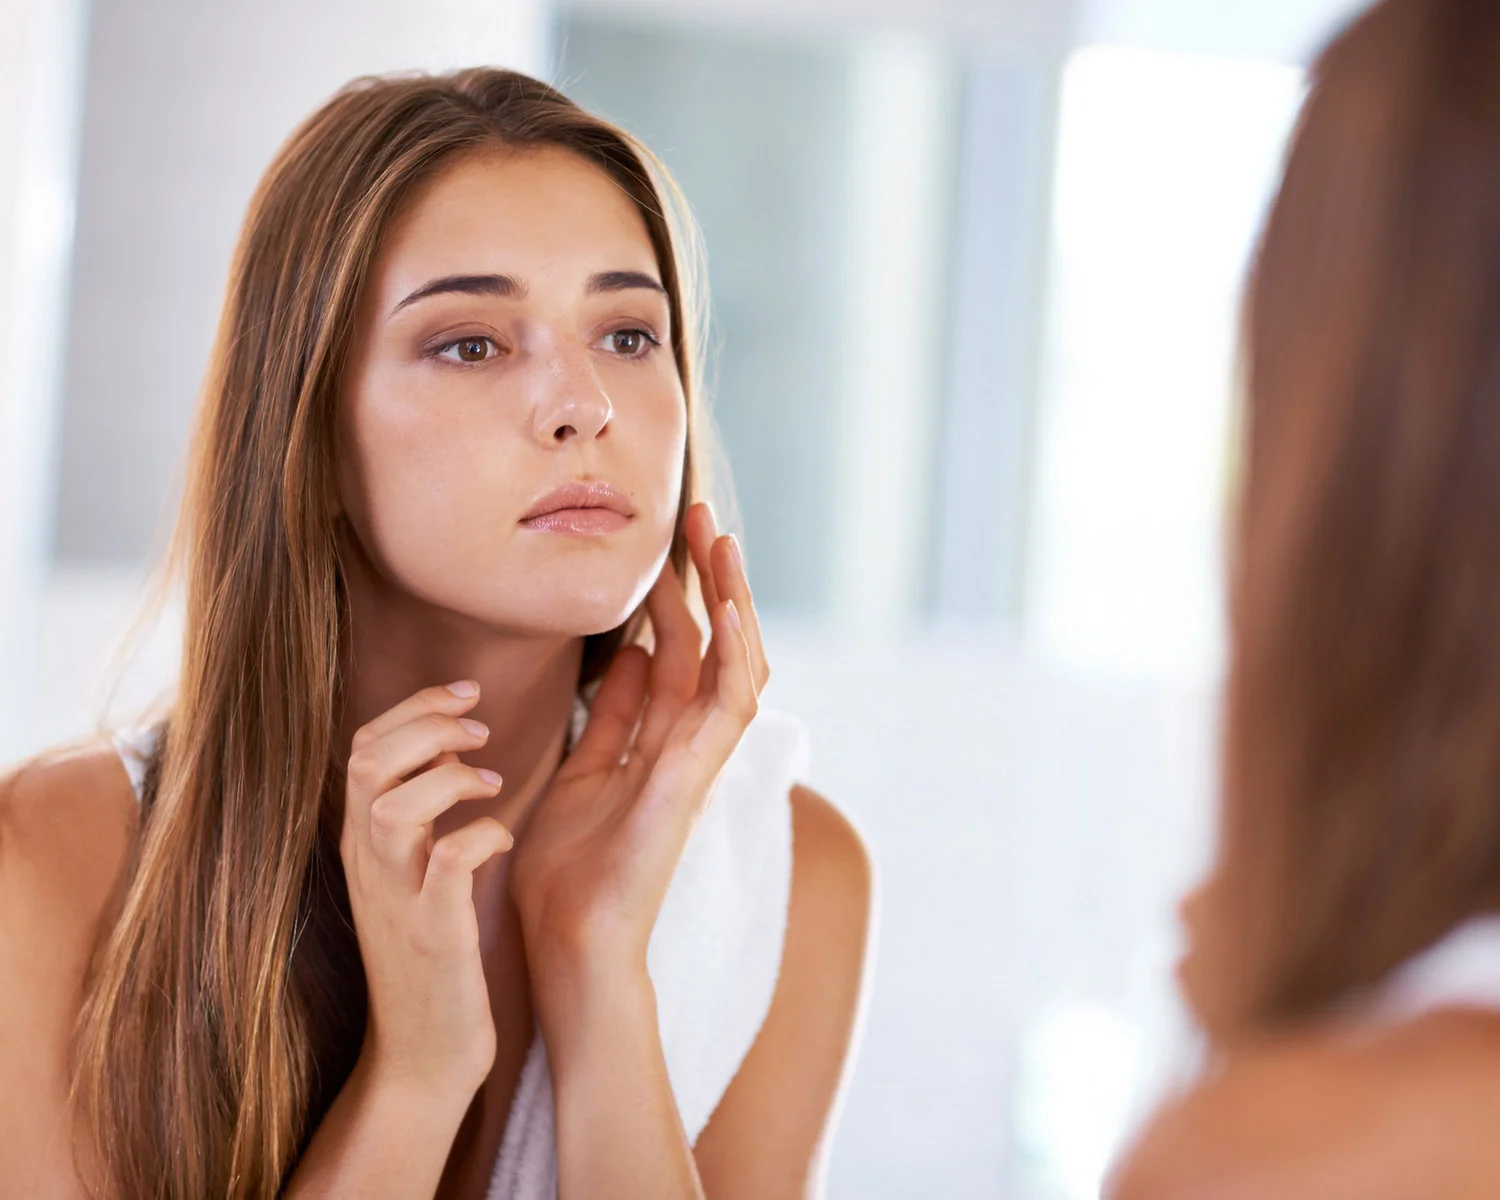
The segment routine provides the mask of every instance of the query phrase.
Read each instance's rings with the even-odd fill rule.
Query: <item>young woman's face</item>
[[[428,603],[508,632],[583,636],[619,625],[644,597],[667,556],[677,514],[687,434],[684,393],[671,350],[668,302],[646,226],[631,200],[601,170],[565,151],[548,149],[480,154],[452,166],[418,195],[387,234],[363,306],[338,416],[341,505],[362,548],[384,582]]]

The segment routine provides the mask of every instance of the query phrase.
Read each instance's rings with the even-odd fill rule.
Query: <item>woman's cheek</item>
[[[366,476],[369,530],[375,555],[401,575],[403,566],[431,565],[435,558],[441,562],[477,538],[484,527],[494,527],[493,506],[476,494],[478,477],[471,464],[433,446],[398,442],[390,445],[391,451],[372,462]]]
[[[684,399],[679,389],[657,410],[656,427],[652,440],[655,446],[658,464],[658,478],[674,517],[679,495],[686,451],[687,421]]]

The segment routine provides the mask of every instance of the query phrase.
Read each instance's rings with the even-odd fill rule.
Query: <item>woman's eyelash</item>
[[[462,365],[478,365],[499,356],[502,351],[492,338],[481,334],[449,340],[433,347],[430,352],[431,356]],[[660,348],[662,342],[651,330],[644,327],[636,326],[612,331],[600,338],[601,342],[632,335],[642,339],[643,346],[635,352],[620,352],[620,357],[633,358],[643,358],[652,349]]]
[[[434,347],[431,353],[435,357],[447,359],[448,361],[471,365],[488,361],[499,354],[499,348],[492,338],[480,335],[457,338]],[[461,348],[466,349],[483,346],[487,351],[478,357],[464,357],[461,349],[458,357],[450,356],[449,352]]]
[[[623,353],[620,357],[635,358],[644,358],[649,351],[646,347],[653,349],[661,347],[661,342],[652,331],[643,327],[628,327],[621,329],[615,330],[603,336],[599,341],[606,341],[628,335],[636,335],[643,339],[645,347],[635,353]]]

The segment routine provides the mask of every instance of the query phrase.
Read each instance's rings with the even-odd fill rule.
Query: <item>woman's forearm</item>
[[[602,1196],[649,1196],[663,1200],[703,1200],[704,1193],[676,1105],[661,1044],[654,989],[644,969],[608,978],[575,974],[565,983],[548,987],[553,999],[539,1008],[554,1080],[560,1200]]]
[[[458,1096],[439,1098],[422,1094],[368,1067],[363,1056],[315,1133],[285,1192],[286,1200],[321,1200],[326,1197],[401,1198],[434,1196],[468,1102]]]

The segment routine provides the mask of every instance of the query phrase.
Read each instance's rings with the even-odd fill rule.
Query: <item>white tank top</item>
[[[1500,914],[1485,914],[1464,921],[1425,950],[1415,954],[1351,1004],[1351,1014],[1356,1020],[1390,1023],[1406,1021],[1441,1008],[1479,1008],[1500,1014]]]
[[[808,757],[806,729],[794,718],[764,708],[751,724],[722,773],[709,804],[694,827],[666,895],[648,946],[648,971],[655,989],[662,1045],[670,1081],[688,1141],[695,1143],[754,1041],[767,1014],[779,974],[789,903],[792,858],[790,788],[805,775]],[[544,1043],[538,1030],[520,1074],[486,1200],[556,1200],[557,1178],[552,1084]],[[156,733],[153,729],[118,732],[113,740],[139,797]]]

